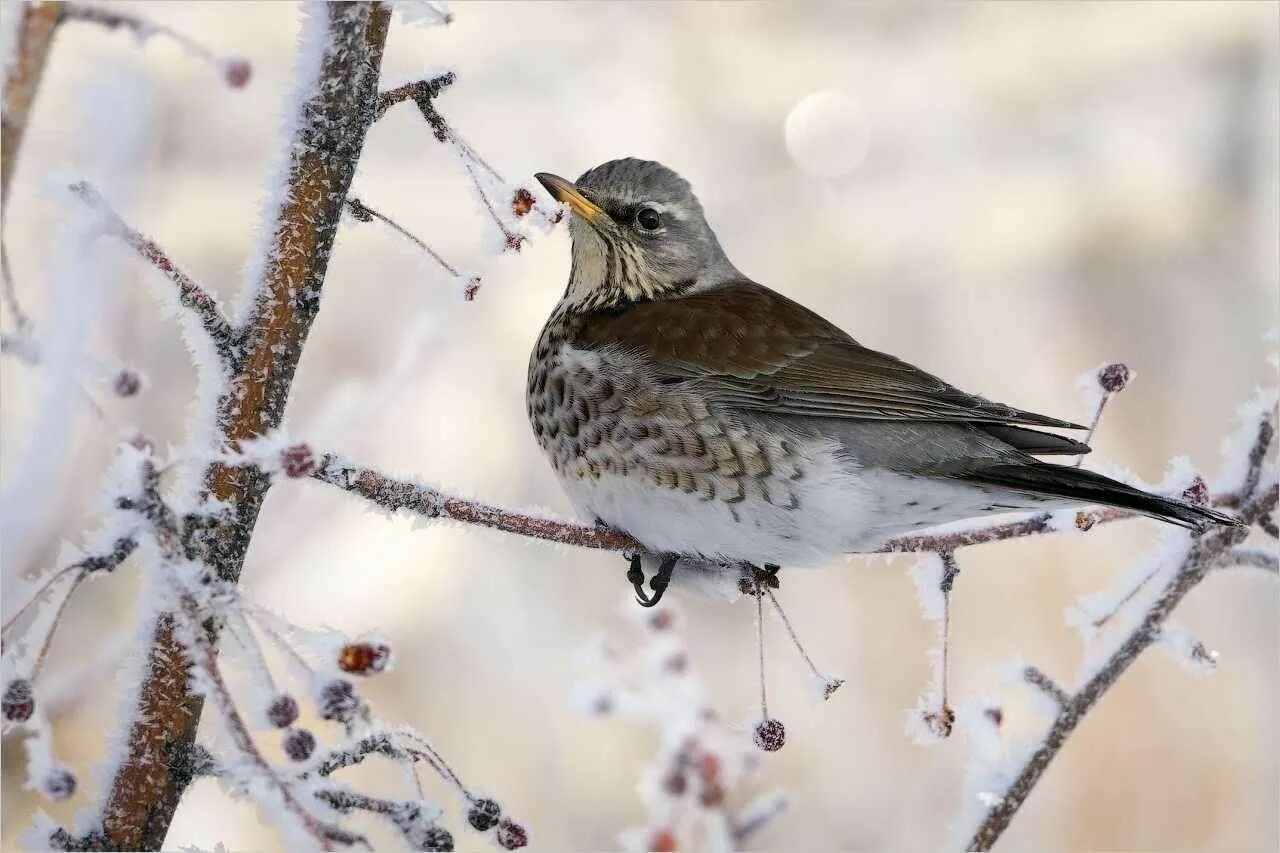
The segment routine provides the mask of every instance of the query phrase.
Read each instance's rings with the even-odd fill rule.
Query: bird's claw
[[[644,575],[641,566],[641,557],[638,553],[630,556],[630,562],[626,577],[633,587],[637,602],[642,606],[648,608],[656,606],[661,600],[667,588],[679,557],[674,554],[665,555],[662,559],[658,571],[649,582],[649,586],[652,591],[652,595],[647,594],[643,589]]]

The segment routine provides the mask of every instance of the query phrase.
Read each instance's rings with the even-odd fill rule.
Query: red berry
[[[35,706],[31,683],[25,679],[15,679],[6,686],[3,697],[0,701],[0,712],[5,720],[17,722],[24,722],[30,719],[34,712]]]
[[[286,754],[291,760],[299,762],[304,761],[312,755],[316,745],[316,739],[311,732],[305,729],[294,729],[287,733],[283,742],[283,748]]]
[[[284,449],[280,454],[280,465],[286,476],[293,478],[309,477],[316,469],[316,461],[310,447],[305,444],[297,444]]]
[[[1130,381],[1132,374],[1129,368],[1121,363],[1112,363],[1101,368],[1098,373],[1098,381],[1101,387],[1109,393],[1116,393],[1124,389]]]
[[[326,720],[347,721],[353,716],[360,704],[351,682],[339,678],[325,685],[321,690],[319,700],[319,711],[322,718]]]
[[[754,734],[754,741],[757,747],[766,752],[773,752],[782,748],[785,742],[785,727],[781,722],[775,719],[766,719],[756,726]]]
[[[515,191],[512,201],[512,209],[515,216],[522,217],[526,215],[533,209],[535,202],[534,196],[526,189],[522,187]]]
[[[68,799],[73,796],[77,788],[77,780],[74,774],[63,768],[57,768],[49,773],[42,782],[42,790],[50,799],[59,801]]]
[[[127,398],[137,395],[143,389],[143,380],[140,374],[130,369],[121,369],[112,380],[112,390],[118,397]]]
[[[345,672],[362,675],[366,675],[381,672],[385,669],[390,659],[391,651],[388,645],[384,644],[362,643],[349,643],[342,648],[337,665]]]
[[[272,701],[267,710],[267,717],[271,724],[278,728],[287,728],[297,720],[299,715],[299,707],[297,701],[292,697],[286,694],[282,694]]]
[[[467,813],[467,819],[471,826],[478,831],[483,832],[488,830],[498,823],[501,813],[500,805],[494,800],[487,798],[481,798],[473,802]]]
[[[1209,494],[1208,487],[1203,478],[1197,475],[1182,493],[1183,499],[1197,506],[1207,506],[1209,502]]]
[[[252,66],[249,61],[243,58],[237,57],[223,61],[223,73],[226,83],[233,88],[239,89],[246,87],[252,76]]]
[[[677,849],[677,840],[673,832],[667,829],[661,829],[654,833],[649,842],[648,849],[657,853],[674,853]]]
[[[502,820],[499,824],[496,837],[499,845],[507,850],[515,850],[528,845],[528,835],[526,830],[520,825],[508,820]]]

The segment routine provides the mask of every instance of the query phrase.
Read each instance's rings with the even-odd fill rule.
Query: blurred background
[[[451,67],[460,77],[438,106],[461,135],[512,183],[543,169],[570,176],[620,155],[659,159],[689,177],[732,260],[748,275],[806,303],[860,339],[1003,402],[1076,420],[1089,416],[1073,386],[1079,373],[1109,359],[1127,362],[1139,378],[1109,409],[1087,465],[1121,465],[1154,482],[1178,454],[1212,474],[1239,403],[1276,379],[1263,335],[1276,326],[1279,281],[1278,8],[1275,3],[907,4],[456,3],[451,27],[393,25],[382,69],[388,86]],[[91,523],[98,478],[119,436],[143,428],[161,447],[181,445],[195,378],[177,331],[148,296],[158,277],[118,245],[95,243],[84,275],[63,276],[70,209],[56,185],[87,177],[201,284],[231,299],[254,247],[265,183],[280,151],[280,114],[291,76],[300,12],[291,3],[122,3],[254,64],[251,85],[236,92],[173,44],[71,23],[58,33],[7,210],[8,246],[21,298],[39,330],[55,328],[70,310],[84,318],[67,363],[104,410],[100,418],[81,397],[53,401],[47,369],[0,361],[4,613],[21,602],[21,573],[54,565],[59,545]],[[384,518],[334,488],[285,481],[270,493],[242,578],[254,599],[301,625],[380,633],[395,647],[397,667],[367,685],[380,716],[424,730],[463,775],[522,817],[543,849],[610,849],[623,827],[645,823],[635,782],[657,743],[653,732],[623,720],[583,718],[572,705],[578,648],[627,618],[623,560],[460,527]],[[346,222],[289,406],[287,430],[316,447],[493,502],[566,514],[570,510],[528,429],[523,400],[527,353],[568,276],[568,235],[563,226],[504,256],[453,152],[433,139],[414,109],[395,108],[371,131],[352,191],[485,280],[473,303],[408,243],[379,225]],[[1176,620],[1221,654],[1217,673],[1201,679],[1160,648],[1147,653],[1083,724],[1008,832],[1009,849],[1277,849],[1280,587],[1262,573],[1243,570],[1212,577],[1181,607]],[[928,848],[944,843],[961,802],[969,745],[959,736],[926,749],[903,735],[904,714],[927,684],[934,626],[920,618],[906,558],[849,558],[820,571],[787,573],[782,598],[818,663],[849,680],[827,704],[813,705],[800,661],[771,628],[771,710],[788,724],[788,746],[763,762],[755,787],[788,789],[793,809],[752,843],[793,849]],[[953,614],[953,695],[959,704],[984,696],[1007,706],[1010,738],[1040,726],[998,664],[1022,657],[1071,684],[1082,648],[1062,612],[1077,596],[1106,588],[1155,538],[1155,524],[1132,521],[1077,536],[997,544],[963,552]],[[133,637],[136,576],[129,566],[75,598],[45,674],[58,752],[82,777],[78,797],[52,808],[24,789],[24,753],[13,737],[3,743],[3,846],[12,850],[38,807],[64,820],[91,803],[123,688],[113,675]],[[752,604],[682,598],[684,638],[714,705],[730,722],[751,719],[756,688]],[[270,850],[281,841],[255,810],[202,781],[187,794],[169,844]],[[147,374],[145,394],[115,400],[103,380],[122,363]],[[364,773],[373,786],[397,774],[381,766]]]

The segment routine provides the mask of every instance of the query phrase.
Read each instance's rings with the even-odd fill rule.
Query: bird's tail
[[[966,481],[1010,489],[1030,494],[1063,498],[1086,504],[1096,504],[1128,509],[1164,521],[1197,530],[1212,524],[1239,525],[1239,520],[1222,512],[1143,491],[1091,471],[1036,461],[1023,463],[1006,463],[987,466],[967,476]]]

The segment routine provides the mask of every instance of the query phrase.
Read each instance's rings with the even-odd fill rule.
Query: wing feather
[[[1084,429],[1076,424],[1010,407],[961,391],[932,375],[890,355],[863,347],[839,328],[795,302],[759,284],[744,280],[671,300],[644,302],[580,317],[569,335],[575,346],[591,349],[614,347],[634,354],[650,365],[661,381],[690,383],[705,393],[713,404],[727,408],[781,415],[858,419],[999,424]]]

